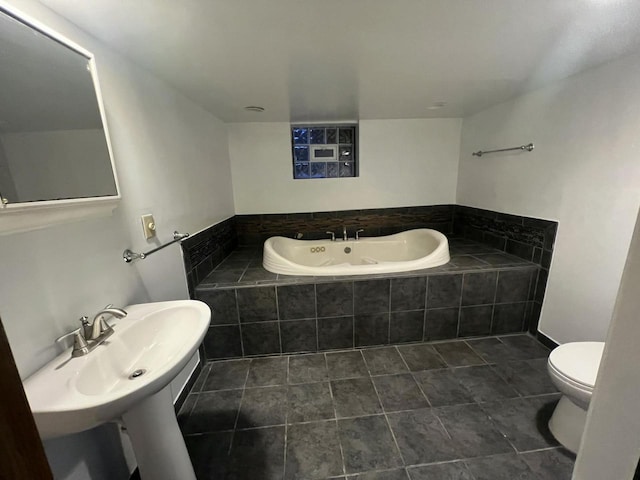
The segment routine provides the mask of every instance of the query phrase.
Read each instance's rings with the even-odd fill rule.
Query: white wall
[[[361,120],[359,124],[359,150],[360,176],[355,178],[294,180],[292,176],[292,165],[289,123],[249,123],[229,125],[229,147],[233,176],[233,190],[237,214],[304,212],[444,204],[454,203],[457,178],[461,119],[410,119],[406,120]]]
[[[586,425],[574,470],[573,480],[594,480],[609,479],[632,480],[638,462],[640,447],[640,415],[638,415],[638,398],[640,398],[640,351],[637,346],[640,335],[640,323],[637,316],[640,311],[640,297],[637,292],[640,281],[640,216],[638,216],[616,303],[610,328],[607,335],[605,348],[588,412]]]
[[[463,123],[457,203],[514,214],[558,220],[559,227],[539,329],[559,343],[581,340],[603,340],[610,320],[640,200],[640,170],[638,133],[640,129],[640,55],[620,59],[548,87],[522,96],[465,119]],[[471,151],[520,145],[535,142],[534,152],[473,157]]]
[[[53,342],[56,337],[76,327],[78,316],[96,311],[109,302],[118,305],[188,297],[179,246],[173,246],[139,263],[127,265],[121,259],[123,249],[143,250],[153,245],[142,238],[139,214],[153,212],[158,225],[159,241],[170,240],[172,230],[194,232],[234,214],[225,126],[220,121],[153,76],[108,50],[104,46],[32,0],[12,0],[13,5],[52,27],[94,53],[105,103],[123,200],[113,216],[23,233],[0,237],[0,312],[21,376],[27,376],[54,356]],[[48,442],[45,446],[56,477],[62,479],[125,479],[122,455],[114,453],[113,436],[105,428]]]
[[[17,198],[12,198],[12,202],[72,198],[95,196],[115,195],[116,189],[104,134],[101,129],[85,129],[38,132],[7,133],[0,136],[0,142],[4,148],[8,166],[17,192]]]

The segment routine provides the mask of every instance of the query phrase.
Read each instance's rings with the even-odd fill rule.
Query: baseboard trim
[[[553,350],[559,346],[559,344],[544,334],[539,331],[536,332],[536,337],[538,341],[539,341],[548,348]]]

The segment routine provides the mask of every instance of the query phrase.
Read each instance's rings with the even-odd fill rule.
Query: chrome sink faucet
[[[117,318],[123,318],[128,314],[125,310],[115,307],[111,304],[109,304],[95,315],[91,324],[87,316],[83,316],[79,319],[82,326],[56,339],[56,344],[73,335],[74,341],[72,353],[72,357],[79,357],[87,354],[105,341],[114,332],[113,327],[108,324],[102,315],[111,315]]]
[[[109,332],[109,336],[113,332],[113,328],[107,323],[103,316],[109,314],[117,318],[123,318],[127,315],[127,311],[109,304],[95,315],[91,326],[83,320],[83,325],[85,333],[85,338],[87,338],[87,327],[92,328],[88,339],[93,340],[97,340],[102,335]]]
[[[348,240],[347,229],[347,227],[345,226],[343,226],[343,240],[346,241]]]

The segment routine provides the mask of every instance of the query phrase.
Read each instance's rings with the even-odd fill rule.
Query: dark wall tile
[[[250,215],[239,215],[235,217],[238,238],[244,242],[258,243],[273,235],[292,235],[298,232],[303,233],[305,239],[316,238],[325,238],[324,232],[328,230],[339,231],[343,224],[348,228],[350,233],[357,228],[364,228],[367,235],[383,235],[413,228],[432,228],[436,227],[443,230],[446,235],[452,232],[454,205],[436,205],[404,208],[391,208],[326,212],[319,212],[296,214]]]
[[[472,273],[464,275],[462,294],[462,306],[490,304],[494,302],[496,288],[497,272],[485,272],[481,273]]]
[[[391,344],[398,343],[413,342],[422,341],[423,335],[424,320],[425,310],[411,311],[391,312],[390,317],[389,339]]]
[[[280,353],[279,322],[262,322],[242,325],[242,338],[245,355],[260,355],[265,354]]]
[[[518,242],[514,240],[508,240],[505,251],[509,253],[529,261],[532,261],[533,255],[533,246]]]
[[[236,302],[236,294],[235,289],[226,289],[224,290],[200,290],[196,292],[196,299],[200,300],[207,304],[211,310],[211,325],[238,324],[238,314]]]
[[[337,282],[335,283],[320,283],[316,285],[316,295],[317,313],[318,317],[331,317],[349,315],[353,314],[353,282]]]
[[[526,301],[521,303],[501,304],[494,306],[493,319],[491,329],[492,334],[512,333],[524,331],[523,330],[525,310],[527,305]]]
[[[426,285],[426,277],[415,277],[411,278],[395,278],[391,279],[391,295],[390,299],[391,305],[391,311],[416,310],[423,309],[425,305]]]
[[[546,250],[553,251],[558,225],[555,221],[553,224],[548,226],[545,230],[544,237],[544,249]]]
[[[369,314],[355,315],[354,319],[355,331],[355,346],[380,345],[389,343],[389,313],[378,313],[376,314]]]
[[[302,285],[280,286],[277,289],[278,306],[279,316],[281,320],[299,319],[315,318],[315,286],[312,284],[306,284]]]
[[[389,312],[389,304],[390,282],[389,278],[379,280],[370,280],[354,282],[354,314],[358,314]]]
[[[528,300],[531,271],[529,270],[513,270],[509,271],[502,271],[498,273],[498,280],[495,303],[501,303],[522,302]]]
[[[452,339],[457,337],[459,312],[459,308],[457,307],[451,308],[431,309],[426,311],[424,335],[424,340],[427,341],[433,340]]]
[[[289,321],[281,321],[280,325],[282,348],[283,353],[288,353],[308,351],[317,351],[316,319],[309,320]]]
[[[488,245],[496,249],[504,251],[506,247],[506,243],[507,239],[504,237],[493,234],[492,233],[484,232],[483,237],[483,242]]]
[[[530,318],[528,319],[527,326],[529,332],[533,334],[537,333],[537,329],[541,312],[542,305],[538,302],[532,302],[532,309]]]
[[[209,328],[205,336],[204,345],[207,359],[227,358],[238,357],[242,356],[242,352],[240,328],[237,324],[230,326],[213,326]]]
[[[458,335],[462,337],[466,336],[483,335],[487,335],[490,333],[491,327],[492,314],[493,306],[472,306],[470,307],[462,307],[460,312],[459,329]]]
[[[438,276],[432,276],[428,277],[427,296],[427,308],[459,307],[460,303],[460,299],[462,286],[462,275],[442,275]]]
[[[189,296],[190,300],[196,298],[196,290],[195,290],[197,282],[196,273],[195,271],[191,271],[187,270],[186,276]]]
[[[252,322],[277,320],[276,297],[275,287],[254,287],[238,289],[237,296],[240,322]]]
[[[544,298],[544,294],[545,294],[548,275],[548,271],[543,269],[539,269],[536,285],[536,289],[534,299],[537,302],[542,303]]]
[[[207,256],[195,268],[198,281],[200,281],[207,277],[213,270],[213,265],[211,256]]]
[[[317,322],[318,334],[318,345],[320,350],[338,349],[347,348],[353,348],[354,344],[354,320],[353,316],[342,316],[344,317],[323,318],[319,318]]]
[[[541,262],[542,254],[542,249],[539,247],[535,247],[533,253],[532,262],[538,264],[542,263]]]

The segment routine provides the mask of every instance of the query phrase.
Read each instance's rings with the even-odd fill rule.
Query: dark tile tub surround
[[[423,327],[423,338],[447,338],[484,333],[490,321],[492,332],[514,331],[524,308],[525,327],[536,334],[558,223],[456,205],[429,206],[289,214],[237,215],[192,236],[182,242],[183,253],[190,295],[196,298],[196,287],[202,290],[288,283],[316,284],[314,295],[320,297],[311,313],[310,305],[296,306],[287,301],[277,305],[282,311],[266,321],[288,321],[317,320],[287,325],[278,329],[280,350],[311,348],[310,340],[303,340],[304,333],[317,335],[317,349],[340,348],[380,341],[384,335],[384,327],[388,325],[388,343],[419,340],[419,312],[426,310],[420,303],[422,292],[427,296],[428,309]],[[305,239],[326,238],[326,231],[331,230],[339,236],[344,224],[352,238],[356,229],[364,228],[363,236],[386,235],[413,228],[434,228],[449,236],[452,257],[451,264],[411,275],[424,277],[437,273],[459,273],[476,269],[493,270],[526,264],[539,266],[533,280],[519,278],[517,273],[512,274],[514,292],[505,292],[505,274],[497,286],[495,301],[488,301],[492,291],[482,291],[482,285],[496,279],[495,273],[470,278],[462,305],[450,303],[459,300],[462,274],[450,279],[431,279],[438,287],[420,291],[419,280],[405,280],[402,288],[398,279],[388,298],[381,297],[374,300],[359,299],[367,308],[351,304],[355,301],[352,278],[342,286],[337,278],[326,286],[327,278],[310,281],[310,277],[285,277],[262,269],[261,244],[266,238],[276,235],[293,236],[300,231]],[[206,343],[224,347],[226,357],[242,355],[242,350],[235,342],[241,338],[240,328],[214,322],[219,327],[220,337]],[[386,319],[376,315],[382,307],[378,302],[388,302],[390,317]],[[522,304],[489,309],[467,307],[510,303]],[[263,326],[258,329],[251,327],[248,331],[274,333],[275,327]],[[255,345],[255,352],[275,349],[275,342],[267,345]],[[509,296],[522,298],[524,289],[528,292],[526,303],[512,301]],[[302,287],[298,293],[291,289],[287,299],[306,294]],[[351,343],[349,337],[349,322],[353,322]],[[462,326],[455,324],[454,317],[462,319]],[[266,298],[255,304],[259,310]],[[374,329],[364,334],[364,325]],[[260,312],[254,312],[259,320],[263,321]],[[305,313],[295,310],[305,307]],[[368,289],[364,284],[356,288]],[[414,304],[406,305],[410,298]],[[355,280],[367,280],[356,276]]]
[[[353,237],[355,230],[363,228],[362,236],[373,236],[386,235],[417,228],[432,228],[447,234],[452,233],[455,205],[425,206],[321,212],[278,214],[235,215],[238,240],[243,245],[258,244],[272,236],[282,236],[293,237],[298,232],[304,234],[303,239],[319,239],[327,238],[326,231],[334,231],[337,237],[342,234],[342,226],[346,226],[350,237]]]
[[[369,276],[337,277],[318,277],[275,275],[261,268],[262,250],[258,247],[239,247],[197,286],[195,296],[209,305],[212,311],[211,326],[203,344],[207,359],[214,359],[271,354],[299,353],[382,345],[410,343],[494,334],[522,332],[527,328],[538,266],[532,263],[470,240],[450,238],[451,248],[475,252],[471,254],[452,254],[451,262],[440,267],[419,271]]]
[[[181,242],[186,275],[190,296],[194,298],[195,287],[224,259],[238,246],[238,241],[234,217],[232,217],[192,235]]]
[[[548,430],[547,422],[560,396],[545,370],[549,351],[528,334],[371,348],[310,354],[208,362],[177,417],[198,479],[313,480],[448,480],[570,480],[575,457],[559,446]]]
[[[532,262],[540,266],[536,280],[533,302],[528,306],[531,310],[528,314],[531,319],[528,329],[532,333],[537,333],[537,328],[553,253],[554,245],[559,222],[527,217],[519,216],[465,206],[455,205],[454,210],[453,231],[454,235],[479,242],[493,247],[499,250]]]

